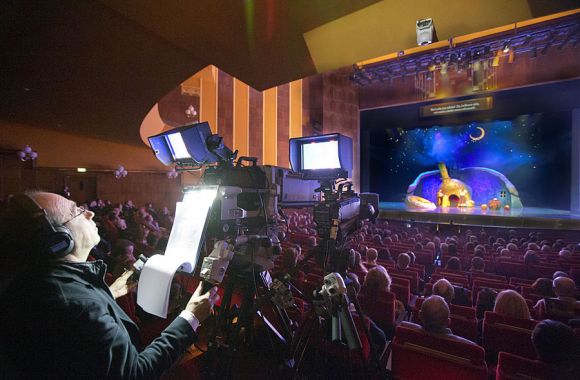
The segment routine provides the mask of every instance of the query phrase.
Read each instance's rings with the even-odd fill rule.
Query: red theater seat
[[[415,294],[418,292],[419,282],[419,276],[417,272],[411,271],[404,271],[392,269],[388,270],[388,271],[392,278],[396,278],[395,277],[404,279],[408,279],[410,283],[410,289],[411,293]]]
[[[369,292],[364,287],[358,295],[358,299],[361,307],[368,317],[372,319],[386,334],[391,335],[394,329],[395,321],[395,294],[391,292]]]
[[[507,261],[497,261],[496,264],[496,273],[502,275],[509,277],[513,276],[520,277],[527,277],[527,269],[525,265],[521,262]]]
[[[467,288],[469,288],[469,281],[467,277],[461,276],[456,276],[451,274],[445,273],[436,273],[431,275],[431,282],[434,283],[440,279],[444,278],[448,280],[451,284],[461,286]]]
[[[407,327],[404,323],[397,327],[392,345],[392,374],[395,379],[450,379],[461,380],[466,379],[475,380],[479,379],[483,380],[487,378],[487,367],[485,361],[485,353],[482,347],[427,334]]]
[[[508,281],[507,280],[506,276],[487,273],[482,273],[472,272],[471,275],[472,281],[479,280],[488,280],[498,282],[506,283]]]
[[[496,372],[496,380],[520,380],[524,379],[563,380],[575,380],[580,378],[580,374],[577,369],[563,370],[554,368],[554,367],[542,362],[525,358],[505,352],[500,352]]]
[[[396,295],[396,299],[403,303],[405,306],[409,304],[411,292],[410,291],[410,283],[408,279],[393,277],[391,287],[391,292]]]
[[[507,352],[526,357],[532,359],[536,359],[536,353],[531,340],[531,334],[538,321],[507,317],[494,313],[490,311],[486,311],[484,315],[483,330],[483,345],[490,360],[494,363],[500,351]]]
[[[547,278],[552,278],[554,272],[558,271],[559,269],[557,265],[541,264],[543,265],[528,265],[528,278],[533,279],[542,277]]]

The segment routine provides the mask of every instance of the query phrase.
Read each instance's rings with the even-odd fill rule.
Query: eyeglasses
[[[79,216],[80,216],[86,213],[87,211],[88,210],[83,207],[77,207],[78,213],[73,216],[73,217],[62,223],[62,225],[64,225],[68,223]]]

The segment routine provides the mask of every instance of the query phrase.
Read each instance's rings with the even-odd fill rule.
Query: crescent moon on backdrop
[[[476,137],[475,137],[470,134],[469,135],[470,139],[473,141],[478,141],[484,138],[485,136],[485,132],[484,128],[480,127],[476,127],[481,133],[481,135]]]

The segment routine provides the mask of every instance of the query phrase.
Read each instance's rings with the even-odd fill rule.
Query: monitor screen
[[[190,155],[186,147],[182,136],[180,132],[170,134],[166,136],[168,140],[169,146],[171,149],[174,159],[181,159],[190,158]]]
[[[341,168],[339,157],[339,149],[337,140],[329,140],[331,141],[306,143],[302,145],[302,169],[305,170],[328,169],[334,169]]]

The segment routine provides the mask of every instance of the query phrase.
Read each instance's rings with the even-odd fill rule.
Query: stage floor
[[[379,202],[380,211],[379,218],[416,221],[447,224],[470,225],[478,225],[504,227],[553,229],[580,230],[580,214],[573,214],[568,211],[542,208],[528,207],[506,211],[500,211],[482,210],[478,207],[468,208],[440,208],[433,210],[420,210],[407,208],[403,202]]]

